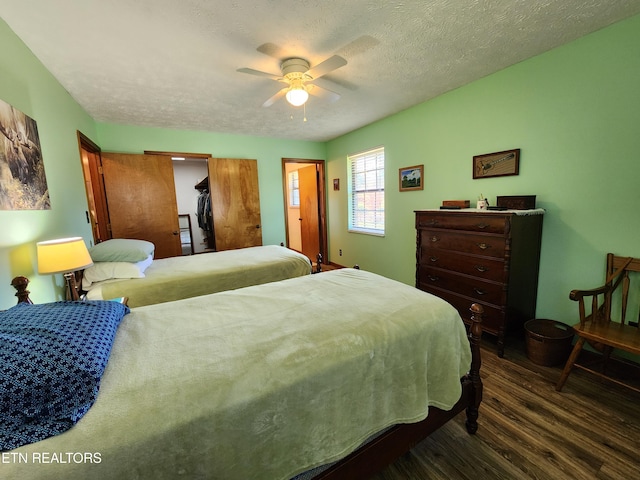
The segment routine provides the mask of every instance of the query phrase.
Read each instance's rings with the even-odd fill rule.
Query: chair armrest
[[[584,297],[595,296],[606,293],[611,287],[610,285],[604,285],[595,289],[585,290],[572,290],[570,293],[569,298],[574,301],[580,301]]]

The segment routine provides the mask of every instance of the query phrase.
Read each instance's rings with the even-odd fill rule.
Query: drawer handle
[[[430,241],[434,243],[439,241],[440,239],[439,237],[434,235],[430,239]]]
[[[487,293],[486,291],[476,288],[473,289],[475,293],[481,296],[484,295],[488,294]]]
[[[440,259],[437,257],[432,256],[428,258],[430,259],[429,260],[434,263],[438,261]]]
[[[491,247],[491,246],[483,242],[484,243],[478,243],[477,245],[480,249],[485,250]]]
[[[441,279],[438,276],[428,275],[428,277],[427,277],[430,281],[435,282],[439,281]]]
[[[485,223],[480,223],[475,226],[479,229],[485,229],[490,226],[488,225],[490,224]]]
[[[477,271],[481,272],[485,272],[489,271],[489,268],[483,265],[475,265],[474,267]]]
[[[421,227],[433,227],[438,225],[439,224],[437,220],[432,219],[426,222],[420,222],[419,225]]]

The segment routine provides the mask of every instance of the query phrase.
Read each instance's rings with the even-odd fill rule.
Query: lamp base
[[[18,303],[26,303],[31,304],[33,303],[29,297],[30,292],[27,288],[29,282],[28,278],[21,276],[13,278],[11,284],[17,291],[15,295],[18,299]]]
[[[68,272],[64,274],[66,285],[66,300],[76,301],[79,300],[79,296],[75,274],[75,272]]]

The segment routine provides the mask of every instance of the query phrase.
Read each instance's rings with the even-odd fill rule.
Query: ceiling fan
[[[347,64],[346,60],[338,55],[334,55],[312,68],[307,60],[300,58],[289,58],[282,61],[281,66],[281,76],[249,68],[239,68],[238,72],[266,77],[288,85],[264,102],[263,107],[268,107],[272,105],[279,99],[283,97],[293,106],[300,106],[305,104],[310,94],[330,101],[334,101],[340,98],[339,94],[318,85],[314,83],[317,79]]]

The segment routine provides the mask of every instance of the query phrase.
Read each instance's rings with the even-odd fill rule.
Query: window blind
[[[384,147],[375,149],[349,156],[348,161],[350,172],[349,207],[349,231],[379,235],[384,235],[385,228],[384,189]]]

